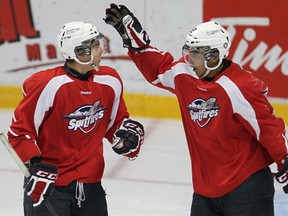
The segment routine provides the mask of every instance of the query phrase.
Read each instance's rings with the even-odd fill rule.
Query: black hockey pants
[[[73,182],[67,186],[55,187],[55,190],[53,192],[52,197],[48,198],[50,203],[59,216],[108,216],[107,204],[106,200],[106,196],[105,192],[102,187],[101,182],[97,183],[88,183],[80,184],[76,182]],[[43,203],[37,207],[33,207],[32,199],[28,196],[26,191],[24,189],[24,216],[51,216],[51,213]],[[25,180],[24,187],[27,183]],[[75,199],[78,195],[79,199]]]
[[[198,194],[193,193],[193,198],[191,210],[191,216],[274,216],[274,192],[273,177],[271,171],[269,167],[261,170],[254,174],[245,181],[238,187],[229,193],[221,197],[217,198],[210,198],[204,197]]]

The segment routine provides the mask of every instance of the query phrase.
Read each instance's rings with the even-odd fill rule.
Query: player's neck
[[[69,62],[67,63],[69,67],[81,74],[87,74],[92,68],[92,66],[90,65],[83,65],[76,62]]]

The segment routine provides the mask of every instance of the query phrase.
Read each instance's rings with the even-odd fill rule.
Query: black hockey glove
[[[283,187],[283,191],[288,194],[288,183],[287,185],[288,181],[288,157],[286,157],[286,158],[280,166],[278,165],[279,168],[277,169],[280,170],[276,173],[274,175],[276,179],[279,183],[286,183],[285,187],[284,185]]]
[[[112,3],[109,8],[106,9],[106,16],[104,20],[107,24],[112,25],[118,32],[122,38],[123,40],[123,47],[128,48],[135,51],[139,51],[144,49],[148,47],[150,43],[150,40],[147,34],[143,29],[140,23],[130,10],[123,5],[119,5],[119,6],[113,3]]]
[[[114,135],[114,137],[112,147],[114,151],[118,154],[126,156],[131,159],[135,159],[137,156],[140,150],[141,145],[143,144],[144,138],[144,128],[142,124],[136,121],[129,119],[125,119],[121,125],[117,130]]]
[[[42,202],[46,200],[51,196],[54,189],[54,183],[58,176],[57,171],[57,167],[47,164],[40,162],[29,166],[29,170],[31,174],[27,187],[26,186],[27,195],[30,196],[34,203],[33,205],[34,207],[39,206]]]

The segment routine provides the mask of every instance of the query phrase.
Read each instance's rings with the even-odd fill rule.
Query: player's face
[[[75,48],[75,52],[82,63],[83,62],[88,62],[92,63],[92,62],[98,67],[99,67],[102,56],[105,53],[106,49],[105,39],[103,35],[100,35],[100,36],[93,38],[90,39],[81,43],[83,44],[81,45],[80,46]],[[93,58],[93,59],[90,58],[94,57]]]
[[[205,60],[204,56],[204,52],[203,51],[195,50],[191,51],[187,51],[183,50],[183,55],[185,62],[189,65],[194,68],[194,67],[198,67],[199,66],[204,65],[204,60]]]
[[[101,55],[106,54],[104,53],[108,50],[107,49],[106,41],[103,35],[101,33],[101,35],[97,37],[97,39],[91,41],[90,48],[91,46],[91,50],[94,49],[101,49],[102,51]]]
[[[93,53],[93,61],[96,66],[99,67],[102,56],[105,53],[106,49],[104,43],[104,41],[97,40],[98,41],[94,41],[91,45],[91,53]],[[104,40],[104,38],[102,39]]]
[[[201,77],[206,73],[207,69],[203,63],[202,65],[196,66],[198,67],[193,67],[193,71],[195,72],[198,77]]]
[[[210,48],[208,47],[196,47],[185,45],[184,45],[182,49],[182,54],[185,61],[188,65],[194,68],[199,66],[204,65],[205,61],[205,59],[204,52],[208,50]]]
[[[192,67],[197,76],[201,77],[206,71],[205,64],[204,49],[198,48],[197,47],[193,48],[185,46],[184,46],[182,50],[182,53],[185,63]]]
[[[209,53],[210,48],[208,46],[204,47],[193,47],[185,45],[184,45],[182,49],[182,53],[185,63],[192,67],[194,72],[195,72],[198,77],[202,77],[207,71],[207,69],[205,65],[205,51],[207,56]],[[206,63],[208,67],[214,67],[218,64],[219,60],[218,56],[217,58],[211,57]]]

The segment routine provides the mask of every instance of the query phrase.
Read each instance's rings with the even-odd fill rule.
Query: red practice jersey
[[[37,155],[41,155],[43,162],[57,166],[59,175],[55,185],[60,186],[65,186],[75,180],[85,183],[99,182],[103,175],[104,166],[103,149],[103,145],[102,141],[105,136],[111,143],[114,133],[124,118],[129,117],[122,95],[123,88],[121,79],[115,70],[105,66],[101,66],[99,71],[91,70],[88,80],[82,80],[75,78],[67,73],[62,66],[36,73],[26,80],[23,85],[23,91],[24,97],[18,106],[15,110],[10,128],[8,134],[9,140],[21,159],[25,162]]]
[[[166,89],[176,95],[178,99],[192,164],[192,174],[194,191],[201,195],[212,198],[221,196],[233,190],[255,172],[269,165],[274,161],[278,163],[287,156],[287,139],[285,135],[285,125],[282,119],[273,115],[273,108],[268,101],[265,94],[268,89],[266,85],[250,73],[244,70],[237,64],[233,63],[224,71],[217,75],[214,80],[210,81],[199,79],[190,67],[181,59],[175,62],[170,53],[161,52],[154,48],[148,48],[137,53],[128,52],[130,56],[146,79],[155,86]]]

